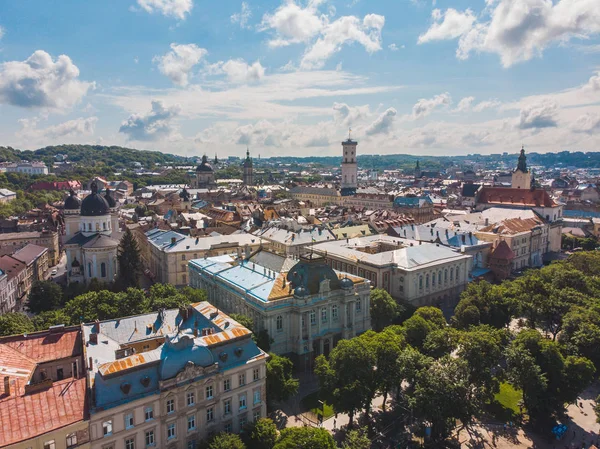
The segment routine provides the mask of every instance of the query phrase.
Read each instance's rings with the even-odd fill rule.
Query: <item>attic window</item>
[[[147,388],[149,386],[150,382],[150,378],[149,376],[145,376],[140,379],[140,383],[141,383],[143,387]]]
[[[120,388],[121,390],[124,394],[128,394],[130,392],[131,388],[131,384],[127,382],[121,384]]]
[[[242,353],[243,353],[243,349],[240,347],[236,347],[238,348],[235,348],[234,352],[237,357],[241,357]]]
[[[228,357],[228,354],[224,351],[219,354],[219,358],[222,362],[226,362]],[[235,350],[237,351],[237,349]],[[237,352],[235,353],[237,354]]]

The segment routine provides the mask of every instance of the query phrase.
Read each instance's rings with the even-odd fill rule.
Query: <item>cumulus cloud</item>
[[[4,29],[1,25],[0,27],[0,39],[2,39],[3,35],[4,37],[5,31]]]
[[[186,14],[190,13],[193,7],[193,0],[137,0],[138,5],[145,11],[149,13],[154,13],[156,12],[168,17],[173,17],[181,20],[185,19]]]
[[[290,134],[287,129],[283,124],[274,124],[267,120],[261,120],[255,124],[250,124],[238,127],[233,134],[233,139],[236,144],[252,145],[271,146],[281,147],[290,138]]]
[[[208,53],[206,49],[198,47],[196,44],[183,44],[171,43],[171,51],[162,56],[155,56],[152,61],[157,63],[161,73],[170,78],[173,83],[179,86],[186,86],[189,81],[189,74],[193,67],[198,64],[203,57]]]
[[[144,141],[156,141],[173,137],[176,129],[173,120],[180,115],[181,109],[179,105],[168,107],[161,101],[151,101],[152,110],[145,114],[131,114],[128,119],[123,122],[118,132],[125,134],[129,140]]]
[[[24,61],[13,61],[5,62],[0,65],[0,103],[8,104],[27,108],[40,107],[55,109],[63,109],[68,108],[79,102],[94,84],[79,80],[79,69],[67,55],[61,55],[53,62],[51,55],[39,49]]]
[[[398,51],[399,49],[399,48],[395,43],[391,43],[393,44],[388,45],[388,49],[392,51]]]
[[[350,126],[359,121],[363,119],[369,115],[369,106],[365,105],[356,107],[352,107],[344,103],[339,103],[335,102],[333,105],[333,109],[334,121],[337,125],[346,127]]]
[[[434,9],[432,12],[433,23],[425,33],[419,36],[418,41],[419,44],[436,40],[454,39],[464,34],[470,30],[476,19],[472,11],[468,9],[464,12],[460,12],[452,8],[448,8],[444,14],[440,9]]]
[[[230,16],[231,23],[235,24],[239,24],[241,28],[249,28],[248,22],[252,14],[248,3],[244,1],[241,5],[241,11]]]
[[[572,128],[573,132],[582,133],[593,134],[600,131],[600,114],[594,113],[585,113],[577,118],[577,120],[573,123]]]
[[[41,129],[37,128],[38,119],[24,119],[18,120],[23,128],[16,134],[20,137],[38,141],[46,139],[54,140],[61,138],[70,138],[94,134],[96,122],[98,121],[98,117],[90,117],[86,118],[79,118],[56,125]]]
[[[557,104],[551,101],[542,102],[522,107],[520,111],[520,115],[518,127],[523,130],[526,129],[536,129],[541,128],[556,127],[557,125],[556,117],[558,112],[558,108]]]
[[[372,123],[365,129],[365,134],[370,136],[378,134],[385,134],[390,132],[393,126],[394,121],[396,117],[397,113],[396,109],[390,107],[385,111]]]
[[[328,59],[336,53],[339,52],[344,44],[356,42],[362,45],[367,52],[371,53],[381,50],[381,34],[385,21],[384,15],[370,14],[364,17],[362,21],[358,18],[354,16],[344,16],[325,26],[321,35],[313,45],[307,49],[302,58],[300,65],[302,69],[310,69],[321,68]]]
[[[487,109],[491,109],[498,108],[501,104],[501,102],[497,100],[487,100],[479,103],[474,106],[473,107],[473,111],[476,112],[481,112]]]
[[[454,110],[454,112],[464,112],[470,110],[473,103],[476,97],[470,96],[469,97],[465,97],[460,100],[457,106]]]
[[[370,53],[381,50],[381,31],[385,22],[385,17],[377,14],[368,14],[362,20],[355,16],[343,16],[331,21],[331,10],[329,15],[319,12],[319,6],[325,1],[321,0],[309,0],[305,7],[300,6],[295,0],[288,0],[271,14],[264,14],[259,31],[271,30],[274,35],[268,42],[269,46],[273,48],[286,46],[304,42],[307,46],[299,66],[303,69],[310,69],[321,68],[328,59],[340,50],[344,44],[359,43]]]
[[[442,13],[437,11],[433,26],[418,38],[420,43],[435,40],[460,38],[457,53],[458,58],[467,59],[472,52],[488,52],[498,54],[504,67],[508,67],[516,63],[529,60],[536,56],[540,56],[547,47],[553,44],[568,42],[572,39],[588,38],[600,34],[600,11],[597,0],[560,0],[556,2],[549,0],[500,0],[487,2],[487,7],[482,13],[483,20],[479,22],[472,20],[472,13],[468,10],[463,13],[458,12],[451,8],[443,14],[444,20],[440,20]],[[443,28],[449,16],[454,17],[453,27],[449,21],[447,27]]]
[[[436,108],[440,107],[449,106],[452,101],[450,94],[447,92],[437,95],[430,99],[419,99],[413,107],[412,114],[413,119],[419,119],[427,116],[431,114]]]
[[[225,74],[230,81],[236,83],[250,83],[259,81],[265,76],[265,69],[258,60],[250,65],[242,59],[235,59],[224,62],[222,61],[210,65],[207,69],[207,73],[212,75]]]

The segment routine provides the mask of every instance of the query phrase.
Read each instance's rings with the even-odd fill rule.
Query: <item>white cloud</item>
[[[534,129],[552,127],[557,127],[557,116],[558,108],[557,104],[551,101],[545,101],[530,106],[521,108],[518,127],[521,129]]]
[[[473,111],[476,112],[481,112],[487,109],[491,109],[498,108],[501,104],[501,102],[497,100],[487,100],[481,102],[474,106],[473,107]]]
[[[193,7],[193,0],[137,0],[138,5],[146,12],[151,13],[157,12],[165,16],[172,17],[182,20],[185,19],[186,14],[190,13]]]
[[[356,42],[362,45],[368,53],[372,53],[381,50],[381,32],[385,22],[384,16],[373,14],[368,14],[361,20],[354,16],[344,16],[325,26],[322,31],[321,35],[313,45],[305,51],[301,61],[300,67],[304,69],[310,69],[321,68],[328,59],[336,53],[339,52],[344,44]]]
[[[435,40],[460,38],[457,53],[458,58],[467,59],[472,52],[486,52],[498,54],[504,67],[508,67],[516,63],[529,60],[536,56],[540,56],[548,46],[567,42],[573,39],[585,39],[600,33],[600,11],[597,0],[560,0],[556,2],[549,0],[489,0],[482,14],[485,19],[477,23],[469,10],[462,13],[450,8],[443,14],[444,20],[440,22],[442,14],[438,11],[434,17],[434,23],[428,31],[419,37],[419,43]]]
[[[162,56],[155,56],[152,61],[157,63],[161,73],[170,78],[173,83],[179,86],[186,86],[189,81],[189,74],[193,67],[198,64],[203,57],[208,53],[206,49],[198,47],[196,44],[181,44],[171,43],[171,51]]]
[[[395,43],[391,43],[393,44],[388,45],[388,49],[392,51],[398,51],[399,49],[399,48]]]
[[[265,75],[265,69],[258,60],[250,65],[242,59],[236,59],[234,60],[229,60],[225,62],[221,61],[210,65],[207,69],[208,73],[212,75],[225,74],[230,81],[236,83],[250,83],[260,81]]]
[[[433,23],[425,33],[419,36],[418,41],[419,44],[436,40],[455,39],[470,30],[476,19],[472,11],[468,9],[464,12],[460,12],[452,8],[448,8],[444,14],[438,9],[434,9],[432,12]]]
[[[470,110],[475,99],[475,97],[471,96],[467,97],[465,97],[460,100],[457,106],[454,110],[454,112],[464,112]]]
[[[72,138],[80,136],[93,135],[95,130],[95,125],[98,120],[98,117],[90,117],[86,118],[79,118],[56,125],[41,129],[37,129],[38,119],[24,119],[18,120],[22,128],[16,135],[20,137],[29,140],[33,140],[37,142],[42,142],[48,139],[54,141],[57,139]]]
[[[425,117],[429,115],[437,108],[441,106],[446,106],[450,105],[452,101],[449,93],[446,92],[441,94],[437,95],[430,99],[419,99],[413,107],[412,112],[412,117],[415,119],[419,119]]]
[[[125,134],[129,140],[144,141],[155,141],[175,137],[175,126],[172,120],[180,115],[181,109],[179,105],[168,107],[161,101],[152,101],[152,110],[145,114],[131,114],[128,119],[122,123],[119,132]]]
[[[344,103],[340,103],[334,102],[333,107],[334,122],[339,126],[344,127],[349,127],[370,115],[369,106],[367,105],[352,107]]]
[[[291,72],[299,70],[291,60],[283,66],[279,68],[280,71],[287,72]]]
[[[589,134],[600,133],[600,114],[596,113],[587,113],[578,117],[576,121],[573,123],[572,128],[573,131],[579,133],[585,133]]]
[[[0,39],[2,39],[5,34],[5,30],[1,25],[0,27]]]
[[[137,64],[139,63],[139,59],[136,55],[136,57],[134,57],[134,63]]]
[[[65,109],[77,104],[94,84],[79,80],[79,69],[67,55],[61,55],[53,62],[51,55],[39,49],[24,61],[13,61],[5,62],[0,65],[0,103],[8,104],[27,108],[38,107],[53,109]]]
[[[264,14],[259,30],[263,31],[271,29],[275,31],[275,38],[269,41],[270,47],[277,47],[286,46],[295,43],[306,42],[320,33],[327,20],[325,16],[319,13],[318,7],[323,0],[310,0],[305,8],[301,7],[292,0],[283,4],[272,14]]]
[[[390,107],[385,111],[372,123],[365,129],[365,134],[370,136],[378,134],[385,134],[390,132],[396,117],[397,113],[396,109]]]
[[[241,5],[241,11],[230,16],[231,23],[238,23],[241,28],[249,28],[248,22],[252,14],[248,3],[244,1]]]

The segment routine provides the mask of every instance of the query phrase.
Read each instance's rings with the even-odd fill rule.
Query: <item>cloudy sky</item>
[[[185,155],[242,155],[248,145],[254,155],[336,155],[351,126],[353,138],[359,139],[359,152],[372,154],[401,153],[441,155],[475,153],[514,152],[523,144],[531,151],[600,150],[600,0],[250,0],[246,1],[172,0],[4,0],[0,2],[0,144],[29,150],[57,143],[92,143],[158,150]]]

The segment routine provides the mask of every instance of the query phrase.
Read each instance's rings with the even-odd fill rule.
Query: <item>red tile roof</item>
[[[500,241],[500,242],[490,255],[491,258],[510,260],[514,259],[515,255],[512,250],[505,241]]]
[[[498,234],[503,234],[512,235],[524,232],[530,231],[535,227],[543,224],[542,220],[536,217],[534,218],[528,218],[524,219],[518,218],[514,218],[506,219],[498,223],[487,226],[480,229],[481,232],[490,232]]]
[[[533,207],[555,207],[557,205],[544,189],[525,189],[498,187],[482,187],[477,198],[477,203],[512,205],[514,206],[523,205]]]
[[[17,396],[13,395],[0,401],[0,447],[32,438],[86,419],[87,412],[86,381],[85,377],[80,379],[69,378],[53,383],[50,388],[25,395]]]
[[[81,339],[81,331],[79,327],[76,328],[68,328],[63,331],[58,331],[55,333],[48,331],[39,332],[28,334],[26,338],[22,335],[13,336],[0,338],[0,347],[4,345],[8,346],[17,351],[36,363],[41,363],[80,355],[82,350]],[[0,364],[3,362],[0,357]]]

